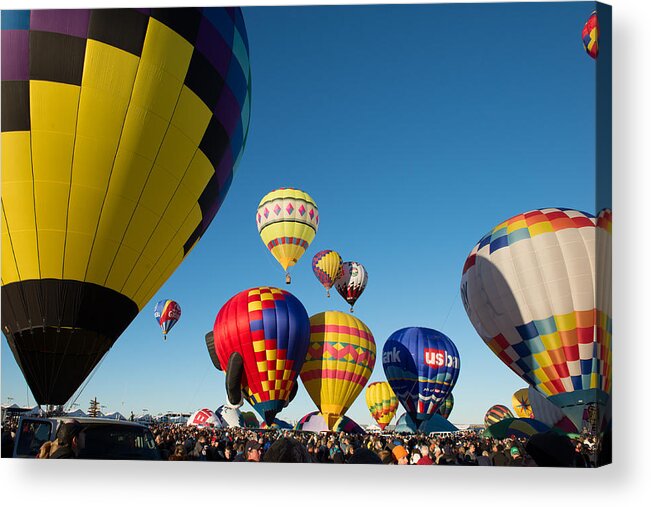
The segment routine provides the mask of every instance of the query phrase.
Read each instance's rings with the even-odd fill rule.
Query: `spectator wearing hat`
[[[262,446],[255,440],[250,440],[245,444],[244,451],[245,461],[250,462],[260,462],[261,454],[261,450]]]
[[[82,429],[81,423],[75,420],[68,423],[64,423],[58,430],[57,435],[58,447],[55,452],[50,455],[50,459],[65,459],[76,458],[78,454],[78,436]]]
[[[409,465],[409,454],[405,447],[401,445],[397,445],[392,448],[392,453],[398,465]]]
[[[511,459],[509,463],[509,466],[524,466],[524,461],[521,453],[518,447],[514,446],[510,448],[510,453]]]

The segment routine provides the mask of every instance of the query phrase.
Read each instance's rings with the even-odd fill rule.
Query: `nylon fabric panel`
[[[40,276],[44,278],[62,278],[67,206],[69,195],[71,171],[79,91],[79,87],[65,84],[32,81],[30,89],[31,100],[32,152],[34,190],[34,204],[36,212]]]
[[[2,209],[2,220],[1,243],[2,280],[3,279],[14,281],[19,280],[19,276],[15,259],[13,247],[9,233],[9,229],[6,220],[6,216],[3,207]]]
[[[82,82],[75,148],[68,213],[64,270],[64,278],[91,281],[102,284],[105,279],[105,270],[99,269],[101,265],[97,263],[89,264],[94,241],[104,242],[102,237],[96,238],[98,222],[106,209],[105,200],[110,179],[116,184],[119,179],[114,179],[115,159],[138,66],[138,58],[126,52],[100,42],[88,40],[84,74]]]
[[[149,194],[153,200],[148,203],[144,200],[148,197],[144,194],[141,202],[150,209],[155,206],[159,207],[157,213],[160,217],[156,225],[150,234],[145,237],[146,242],[141,255],[129,276],[123,291],[129,294],[139,287],[158,259],[161,250],[169,244],[170,231],[177,231],[181,225],[182,217],[187,216],[197,202],[192,195],[187,193],[181,185],[190,167],[197,148],[191,140],[171,125],[161,149],[161,160],[169,160],[168,170],[163,170],[160,181],[152,184]],[[183,173],[179,175],[172,173],[174,169],[182,168]],[[170,150],[170,155],[166,157],[165,150]]]
[[[183,85],[183,80],[189,64],[193,48],[185,40],[157,21],[151,20],[146,35],[141,59],[133,91],[132,105],[146,109],[146,116],[157,116],[161,123],[160,135],[155,138],[152,156],[153,161],[157,161],[169,129],[169,124]],[[144,247],[148,236],[143,231],[151,231],[155,226],[172,192],[175,178],[159,164],[155,162],[148,176],[130,220],[118,251],[106,281],[107,285],[121,291],[125,289],[127,278]]]
[[[86,39],[62,34],[29,30],[29,77],[31,81],[45,81],[80,86],[82,78]]]
[[[212,115],[211,111],[201,99],[191,90],[187,86],[183,86],[180,96],[171,121],[171,125],[175,126],[182,134],[188,137],[190,141],[196,149],[203,138]]]
[[[176,235],[172,237],[170,242],[165,251],[157,260],[156,264],[152,266],[150,271],[142,284],[133,292],[133,299],[141,304],[145,304],[153,295],[143,298],[149,291],[156,291],[165,279],[165,275],[170,276],[179,265],[184,257],[183,244],[184,238],[188,237],[201,221],[201,212],[199,206],[195,203],[192,209],[188,214]]]
[[[6,229],[2,232],[11,235],[13,250],[9,252],[3,250],[2,277],[3,285],[22,279],[39,278],[38,248],[33,194],[32,171],[30,141],[31,137],[29,132],[2,132],[2,157],[2,207]],[[15,256],[16,272],[5,263],[4,256],[10,252]]]
[[[30,130],[30,87],[28,81],[2,81],[1,90],[2,97],[1,104],[1,132],[26,131]]]
[[[250,72],[250,63],[248,57],[248,52],[243,40],[237,28],[234,32],[233,37],[232,47],[233,53],[237,61],[244,76],[248,76]]]

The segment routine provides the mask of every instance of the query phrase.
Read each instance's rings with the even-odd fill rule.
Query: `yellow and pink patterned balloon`
[[[375,365],[376,355],[376,344],[370,329],[359,319],[351,315],[337,311],[327,311],[310,316],[310,342],[305,360],[300,375],[302,381],[309,395],[325,419],[331,431],[336,422],[349,408],[366,385]]]

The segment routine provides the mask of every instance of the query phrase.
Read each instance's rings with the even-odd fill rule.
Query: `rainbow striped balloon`
[[[311,330],[310,342],[304,364],[300,376],[310,396],[325,418],[329,428],[333,429],[335,423],[348,409],[368,382],[374,368],[376,357],[376,344],[370,329],[359,319],[351,315],[337,311],[327,311],[311,316],[310,321]]]
[[[486,413],[484,418],[484,422],[487,427],[500,421],[506,419],[510,418],[514,418],[514,416],[510,410],[506,406],[502,405],[494,405]]]
[[[388,382],[374,382],[369,384],[366,390],[366,400],[367,406],[372,416],[376,421],[381,429],[384,429],[391,421],[395,415],[399,405],[398,399],[392,389]]]

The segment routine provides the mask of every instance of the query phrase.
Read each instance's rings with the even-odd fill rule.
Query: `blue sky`
[[[348,306],[335,292],[329,300],[311,271],[310,258],[321,249],[335,249],[347,260],[362,262],[370,275],[367,289],[357,303],[355,313],[373,331],[379,352],[391,332],[406,326],[430,326],[448,335],[457,344],[462,364],[451,419],[455,423],[481,422],[487,409],[495,403],[510,405],[511,394],[525,384],[487,348],[468,320],[459,297],[461,269],[469,251],[486,231],[512,215],[538,207],[559,206],[594,212],[595,177],[595,64],[582,49],[580,32],[594,4],[582,3],[244,8],[252,68],[252,112],[248,144],[225,203],[201,241],[106,356],[77,402],[85,410],[93,396],[110,410],[154,413],[219,406],[225,401],[224,374],[213,369],[203,339],[221,306],[235,293],[260,284],[284,287],[284,273],[260,240],[254,221],[258,200],[272,189],[289,186],[307,191],[320,209],[320,228],[310,248],[293,271],[290,291],[302,301],[310,315],[329,309],[347,311]],[[4,338],[2,342],[2,402],[34,403]],[[162,298],[174,298],[183,308],[183,317],[164,343],[153,316],[154,303]],[[317,408],[301,386],[296,399],[279,416],[292,421]],[[347,414],[361,424],[372,422],[362,392]],[[385,380],[379,360],[370,381]]]

